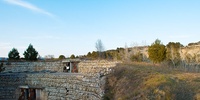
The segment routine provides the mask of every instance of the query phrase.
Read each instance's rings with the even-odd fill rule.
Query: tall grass
[[[128,63],[124,64],[120,64],[115,67],[113,72],[107,76],[107,81],[105,94],[104,99],[107,100],[191,100],[200,99],[200,73],[189,73],[184,71],[171,69],[167,67],[159,65],[156,65],[144,63],[132,63],[126,64]]]

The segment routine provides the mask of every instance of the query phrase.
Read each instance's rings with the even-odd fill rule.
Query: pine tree
[[[153,43],[152,43],[151,47],[150,45],[148,49],[149,59],[154,63],[159,63],[163,61],[164,59],[165,61],[166,55],[166,50],[165,45],[163,45],[159,39],[155,39],[157,40]]]
[[[20,57],[19,54],[18,50],[15,48],[13,48],[9,53],[8,55],[9,59],[14,60],[19,60]]]
[[[34,49],[36,48],[32,48],[34,47],[30,44],[24,53],[25,54],[23,54],[25,59],[28,60],[32,61],[37,60],[38,52]]]

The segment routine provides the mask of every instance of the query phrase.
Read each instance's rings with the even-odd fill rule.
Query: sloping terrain
[[[163,66],[146,64],[119,64],[110,75],[109,74],[107,78],[106,89],[104,99],[107,100],[200,100],[200,73],[190,73],[184,72],[174,69],[167,68]]]

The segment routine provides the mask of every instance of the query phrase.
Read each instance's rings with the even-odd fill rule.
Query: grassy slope
[[[146,64],[119,64],[114,70],[114,72],[109,75],[108,76],[107,81],[106,92],[104,99],[107,100],[192,100],[197,99],[195,100],[200,100],[200,73],[187,73],[179,71],[174,69],[170,69],[165,67],[157,66]]]

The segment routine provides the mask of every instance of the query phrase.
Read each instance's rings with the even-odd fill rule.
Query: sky
[[[95,44],[98,39],[100,39],[104,46],[105,50],[114,49],[118,47],[125,47],[126,44],[129,47],[139,45],[151,45],[156,39],[160,39],[163,44],[166,44],[170,42],[179,42],[184,45],[192,42],[196,42],[200,41],[200,0],[0,0],[0,57],[8,57],[8,53],[15,47],[19,52],[21,57],[23,57],[23,52],[27,49],[29,44],[32,44],[34,48],[38,51],[39,55],[43,57],[47,55],[54,55],[54,57],[59,57],[59,55],[64,55],[67,57],[72,54],[79,55],[83,55],[89,52],[96,51]]]

